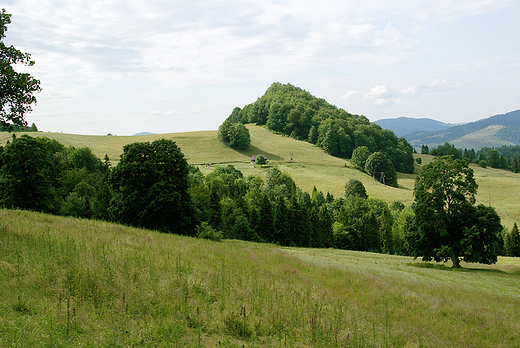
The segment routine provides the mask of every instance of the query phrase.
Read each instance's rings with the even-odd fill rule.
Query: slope
[[[456,347],[479,346],[518,346],[520,342],[520,313],[516,310],[520,305],[520,265],[516,258],[501,258],[496,266],[465,265],[466,270],[450,271],[441,265],[427,264],[404,257],[347,251],[286,248],[231,240],[220,243],[135,229],[102,222],[52,216],[29,212],[0,210],[0,346],[100,347],[115,346],[259,347],[274,346],[304,347],[373,346],[447,346]]]

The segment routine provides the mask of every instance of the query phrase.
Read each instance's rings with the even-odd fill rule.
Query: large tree
[[[1,107],[0,114],[0,126],[9,129],[12,125],[17,126],[28,126],[24,117],[28,112],[32,111],[31,105],[36,103],[36,99],[32,93],[40,91],[40,81],[33,78],[30,74],[15,71],[14,65],[19,64],[27,66],[35,65],[28,53],[23,53],[12,46],[6,46],[3,41],[6,35],[7,25],[11,23],[11,15],[6,13],[4,8],[0,13],[0,103]]]
[[[380,151],[372,154],[368,157],[365,163],[365,172],[370,175],[375,179],[379,180],[381,183],[392,186],[397,187],[397,175],[393,164],[385,153]]]
[[[117,221],[139,227],[149,228],[172,233],[192,235],[196,224],[194,204],[188,192],[188,180],[189,166],[183,154],[174,141],[161,139],[151,143],[147,142],[134,143],[124,146],[120,161],[111,173],[109,179],[113,194],[109,209]]]
[[[475,207],[475,196],[478,186],[474,178],[473,171],[465,161],[454,159],[451,155],[435,159],[424,167],[415,182],[413,211],[416,217],[416,228],[408,234],[408,239],[414,257],[421,257],[426,261],[434,260],[438,262],[451,260],[455,268],[460,267],[460,261],[477,262],[489,264],[496,262],[498,243],[498,236],[502,229],[499,218],[494,209],[482,206]]]
[[[13,137],[13,141],[7,144],[0,157],[2,165],[0,169],[0,205],[9,208],[16,208],[51,213],[56,213],[58,209],[58,202],[55,188],[56,180],[60,173],[60,165],[55,160],[60,156],[55,156],[52,146],[56,144],[64,148],[56,142],[45,138],[33,138],[26,135],[17,138]]]

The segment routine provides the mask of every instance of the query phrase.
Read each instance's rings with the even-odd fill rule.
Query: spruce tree
[[[515,222],[510,235],[511,240],[510,245],[510,255],[516,257],[520,257],[520,235],[518,227],[516,223],[517,222]]]

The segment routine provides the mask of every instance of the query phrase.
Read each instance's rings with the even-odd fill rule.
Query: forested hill
[[[421,146],[421,144],[434,145],[442,144],[445,142],[452,142],[455,140],[484,129],[487,127],[496,125],[503,126],[495,135],[498,139],[520,145],[520,110],[516,110],[505,114],[496,115],[488,118],[462,125],[455,126],[447,129],[429,132],[415,132],[406,136],[406,138],[410,143]]]
[[[370,153],[383,152],[388,156],[397,171],[408,173],[413,172],[414,165],[411,145],[403,138],[398,138],[392,131],[384,130],[376,124],[372,123],[364,116],[351,114],[329,103],[323,99],[314,96],[302,89],[289,84],[273,83],[263,96],[259,97],[256,102],[246,105],[243,109],[236,107],[225,122],[232,123],[254,123],[258,125],[265,125],[269,130],[315,144],[331,155],[346,158],[351,158],[354,149],[365,145]]]

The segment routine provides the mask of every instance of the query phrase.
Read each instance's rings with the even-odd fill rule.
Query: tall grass
[[[0,214],[0,346],[13,347],[218,347],[469,347],[512,347],[520,345],[520,265],[515,258],[502,259],[495,269],[468,269],[456,271],[432,264],[427,268],[409,258],[345,251],[286,248],[238,241],[214,242],[130,228],[108,223],[51,216],[29,212],[2,210]]]

